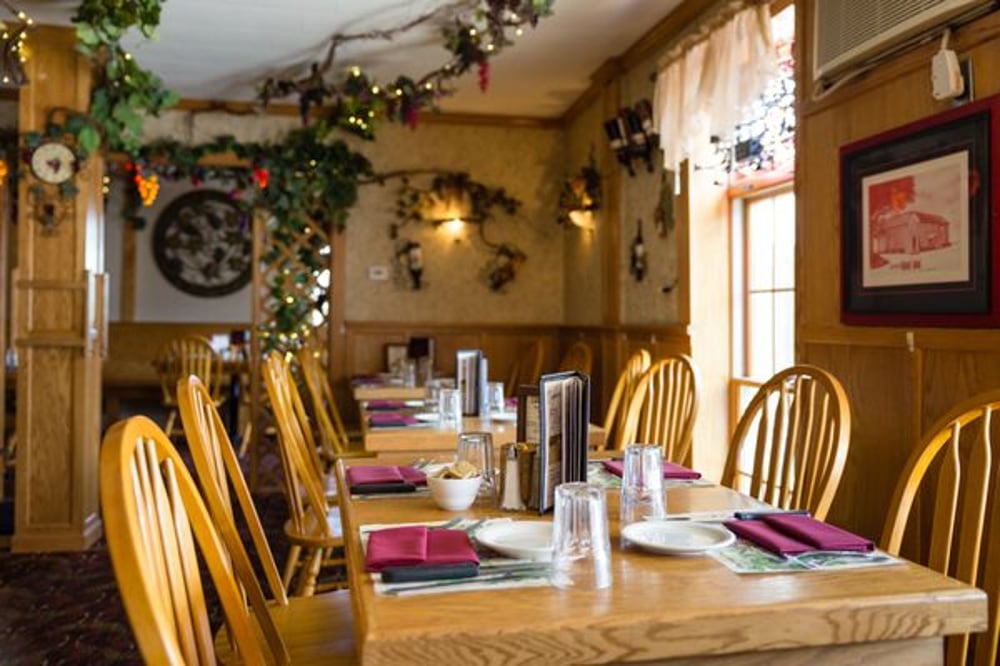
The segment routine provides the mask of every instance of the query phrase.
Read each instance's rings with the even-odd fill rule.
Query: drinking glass
[[[460,392],[456,389],[452,388],[447,389],[441,388],[439,395],[439,400],[438,409],[439,419],[438,424],[440,428],[461,431],[462,423],[462,408]]]
[[[488,410],[491,415],[503,415],[506,409],[504,391],[504,386],[503,382],[489,382],[487,385],[487,394]]]
[[[479,495],[492,505],[496,505],[497,495],[497,488],[494,459],[491,433],[481,432],[460,433],[457,448],[456,461],[465,461],[470,463],[480,470],[483,478],[479,491]]]
[[[559,484],[555,489],[552,571],[554,584],[559,587],[574,587],[580,589],[601,589],[611,586],[611,554],[605,491],[600,485],[579,482]]]
[[[429,379],[425,385],[425,390],[424,407],[427,411],[436,412],[439,404],[441,388],[441,382],[437,379]]]
[[[663,519],[666,514],[663,480],[662,451],[660,445],[646,444],[632,444],[625,447],[621,488],[620,521],[621,529],[634,522]],[[622,546],[627,545],[623,537]]]

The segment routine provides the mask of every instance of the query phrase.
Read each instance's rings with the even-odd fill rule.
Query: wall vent
[[[873,58],[899,45],[908,39],[947,23],[954,18],[993,4],[993,0],[816,0],[815,7],[813,69],[814,80],[818,81],[836,75],[852,65]]]

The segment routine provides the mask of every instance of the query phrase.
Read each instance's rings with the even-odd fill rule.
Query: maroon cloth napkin
[[[479,562],[467,533],[463,530],[439,529],[430,529],[424,526],[405,526],[372,532],[369,536],[366,554],[366,571],[377,571],[391,566],[443,565],[471,562],[475,563]]]
[[[695,471],[687,468],[667,461],[663,461],[663,479],[687,480],[700,479],[702,475]],[[624,466],[623,461],[619,460],[603,460],[603,465],[608,472],[622,478]]]
[[[726,527],[739,536],[765,549],[780,555],[795,555],[805,553],[815,548],[783,534],[761,520],[731,520],[724,523]]]
[[[374,466],[351,466],[346,471],[348,485],[352,488],[369,484],[385,484],[398,483],[402,485],[426,485],[426,474],[412,467],[394,466]]]
[[[418,423],[417,419],[411,416],[401,414],[394,412],[381,412],[369,415],[369,424],[373,427],[399,427],[411,425]]]
[[[803,515],[776,514],[764,517],[760,520],[726,521],[725,526],[739,536],[779,555],[796,555],[819,550],[848,551],[872,551],[875,545],[868,540],[836,527]]]
[[[366,402],[366,409],[371,411],[390,410],[396,410],[405,408],[406,406],[404,402],[396,400],[371,400]]]
[[[874,543],[870,540],[859,536],[835,526],[815,519],[809,516],[789,514],[775,514],[762,517],[767,524],[783,533],[811,546],[819,550],[852,551],[866,552],[874,549]]]

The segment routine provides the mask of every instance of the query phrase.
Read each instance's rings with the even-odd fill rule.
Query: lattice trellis
[[[291,352],[307,343],[323,349],[330,349],[331,328],[328,324],[330,312],[329,294],[333,259],[331,231],[313,222],[306,223],[300,230],[290,230],[287,225],[281,225],[266,211],[257,211],[253,219],[253,287],[250,386],[250,416],[253,427],[251,447],[251,482],[254,489],[263,491],[280,489],[280,472],[273,437],[267,436],[272,420],[262,382],[261,361],[264,353],[272,349]]]

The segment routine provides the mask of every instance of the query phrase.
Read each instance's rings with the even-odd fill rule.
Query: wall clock
[[[211,190],[198,190],[181,195],[170,203],[159,216],[153,230],[153,252],[156,264],[166,280],[181,291],[197,296],[210,297],[222,296],[238,291],[250,281],[252,245],[247,214],[225,193]]]
[[[40,144],[31,152],[30,167],[34,176],[43,182],[54,185],[60,185],[73,177],[77,169],[77,157],[73,150],[65,144],[57,141],[47,141]]]

